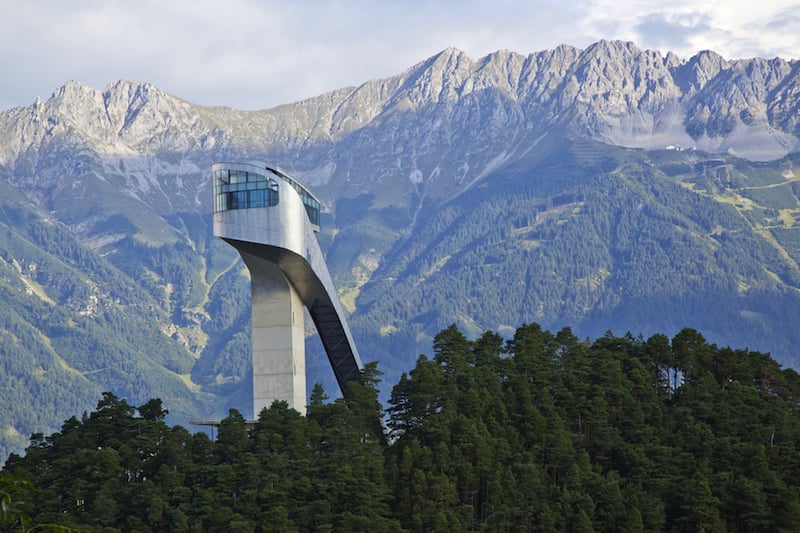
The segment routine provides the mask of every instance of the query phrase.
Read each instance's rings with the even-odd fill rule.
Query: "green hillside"
[[[398,239],[368,281],[360,288],[352,321],[359,338],[387,350],[377,356],[393,370],[392,352],[423,353],[436,331],[454,322],[473,337],[488,329],[510,333],[519,321],[535,321],[553,328],[570,323],[580,335],[597,336],[609,330],[648,335],[658,331],[676,332],[685,326],[700,328],[713,340],[769,351],[786,365],[799,365],[796,327],[800,311],[800,248],[795,241],[800,231],[794,220],[799,215],[797,156],[766,165],[688,151],[643,152],[605,146],[583,139],[572,139],[547,159],[530,162],[523,160],[498,170],[459,196],[428,209],[415,228],[413,238]]]
[[[0,379],[3,384],[0,401],[4,415],[0,432],[0,458],[24,446],[30,433],[56,427],[59,418],[90,409],[101,390],[110,389],[136,403],[158,395],[173,405],[171,421],[182,423],[214,413],[213,397],[192,381],[192,374],[203,368],[191,350],[188,336],[169,329],[171,312],[175,306],[187,307],[194,297],[201,309],[209,297],[203,290],[191,292],[193,269],[189,265],[198,257],[181,257],[174,246],[123,260],[113,257],[123,269],[78,241],[70,232],[20,204],[0,207],[0,325]],[[221,306],[223,299],[213,297],[208,304],[221,328],[236,318],[226,318]],[[167,282],[177,287],[168,296],[163,288]]]

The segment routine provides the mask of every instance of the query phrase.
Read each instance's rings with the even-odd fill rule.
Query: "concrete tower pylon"
[[[304,307],[308,310],[317,329],[340,388],[344,392],[349,381],[359,376],[362,365],[316,237],[319,230],[320,203],[306,188],[282,171],[262,165],[246,163],[215,163],[212,167],[214,210],[214,234],[237,249],[251,275],[252,315],[253,401],[254,416],[277,400],[286,401],[290,406],[304,414],[306,402],[305,342],[304,335]]]

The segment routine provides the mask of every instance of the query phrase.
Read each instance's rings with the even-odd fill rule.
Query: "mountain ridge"
[[[207,143],[209,130],[227,125],[222,117],[228,112],[238,121],[245,117],[251,122],[251,133],[270,143],[282,143],[289,148],[326,137],[336,140],[388,112],[420,102],[439,104],[457,101],[488,87],[499,91],[546,127],[553,127],[558,116],[573,109],[572,124],[599,140],[630,147],[615,132],[613,117],[639,112],[650,119],[651,131],[634,132],[629,141],[658,132],[659,119],[663,122],[663,113],[676,106],[686,108],[684,140],[710,152],[731,149],[719,140],[732,132],[734,127],[747,127],[760,121],[780,138],[767,159],[775,159],[798,148],[797,100],[794,89],[800,82],[800,64],[778,58],[728,60],[711,51],[700,52],[688,60],[653,50],[642,50],[630,42],[600,40],[582,50],[566,45],[526,55],[501,50],[474,60],[455,48],[447,49],[393,77],[368,81],[357,87],[336,90],[298,102],[258,111],[236,111],[230,108],[197,106],[163,92],[148,83],[116,81],[100,91],[74,80],[57,89],[48,101],[0,113],[7,123],[9,118],[25,123],[20,110],[29,110],[39,121],[49,118],[68,122],[64,126],[57,122],[49,131],[55,134],[77,121],[90,139],[107,145],[134,148],[147,141],[153,144],[139,147],[146,153],[166,148],[157,141],[173,140],[175,149],[191,149],[177,132],[169,132],[169,124],[176,122],[205,133]],[[153,139],[152,124],[163,124],[162,137]],[[726,98],[710,98],[705,92],[711,83],[715,95],[724,94]],[[761,160],[758,155],[739,150],[739,156]],[[7,162],[10,155],[7,144],[1,156]],[[30,137],[23,132],[15,131],[21,140]],[[94,101],[94,114],[84,103]],[[712,113],[717,123],[702,119]],[[734,114],[746,112],[744,120]]]

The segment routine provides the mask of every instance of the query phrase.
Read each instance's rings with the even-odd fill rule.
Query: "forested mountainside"
[[[696,330],[684,329],[671,338],[659,333],[646,339],[608,334],[591,342],[578,339],[567,327],[555,334],[531,323],[517,328],[507,341],[490,331],[470,342],[455,326],[435,335],[432,358],[421,356],[412,370],[393,385],[388,410],[378,403],[379,371],[372,362],[350,387],[346,398],[327,403],[324,389],[315,386],[306,418],[279,401],[261,412],[251,428],[235,409],[220,423],[216,439],[163,423],[166,405],[153,399],[137,407],[107,392],[91,414],[69,418],[55,434],[34,436],[25,456],[11,456],[0,476],[9,511],[2,516],[12,525],[52,524],[106,531],[506,531],[791,532],[800,524],[800,420],[797,409],[800,392],[800,374],[781,367],[766,354],[711,345]]]
[[[247,273],[235,252],[212,237],[210,167],[212,161],[262,161],[280,167],[307,185],[323,201],[322,244],[363,359],[379,361],[390,382],[409,369],[418,353],[428,353],[435,332],[455,322],[473,338],[486,329],[511,334],[517,324],[536,321],[549,328],[571,323],[578,336],[598,336],[607,331],[674,334],[685,326],[702,329],[712,342],[769,352],[784,365],[797,365],[800,258],[798,231],[798,62],[781,59],[728,60],[708,51],[686,60],[626,43],[601,41],[583,50],[565,46],[528,55],[500,52],[475,60],[451,48],[396,75],[267,110],[251,112],[196,106],[145,83],[119,81],[99,90],[71,81],[47,99],[0,113],[0,290],[3,296],[0,372],[8,385],[1,394],[0,457],[23,447],[30,432],[54,430],[67,414],[92,408],[100,391],[111,391],[136,405],[157,396],[170,405],[169,423],[222,416],[233,406],[250,418],[249,295]],[[309,330],[309,380],[335,389],[320,346]]]

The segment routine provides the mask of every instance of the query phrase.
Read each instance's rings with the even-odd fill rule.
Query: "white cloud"
[[[796,0],[771,0],[767,3],[749,0],[706,1],[686,0],[673,0],[669,2],[650,0],[629,1],[616,3],[610,0],[597,0],[592,3],[590,24],[635,42],[641,47],[675,51],[679,55],[687,58],[702,50],[711,49],[728,58],[747,58],[756,56],[795,58],[800,57],[800,33],[796,31],[777,32],[768,28],[774,17],[800,12],[800,3]]]
[[[727,57],[782,56],[787,58],[800,56],[800,32],[796,32],[800,2],[787,0],[770,0],[768,8],[757,2],[620,0],[534,1],[512,0],[442,0],[437,2],[374,0],[304,0],[298,3],[275,0],[190,0],[155,1],[85,0],[77,3],[52,0],[0,0],[0,68],[4,74],[0,83],[0,108],[29,104],[38,96],[43,98],[72,78],[100,88],[118,79],[146,81],[187,100],[206,105],[225,105],[246,109],[262,108],[310,97],[331,90],[398,73],[449,46],[460,48],[475,58],[502,48],[526,54],[567,43],[582,48],[601,38],[632,40],[641,47],[671,50],[686,58],[703,49],[713,49]]]

